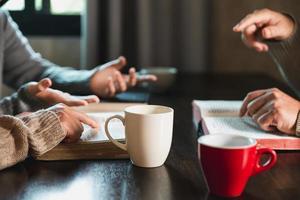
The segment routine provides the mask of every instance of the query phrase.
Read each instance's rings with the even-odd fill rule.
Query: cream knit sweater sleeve
[[[0,116],[0,170],[6,168],[24,160],[29,155],[34,156],[32,157],[38,156],[50,150],[63,140],[66,134],[61,126],[58,116],[54,112],[42,110],[26,116],[27,117],[16,117],[5,115]]]

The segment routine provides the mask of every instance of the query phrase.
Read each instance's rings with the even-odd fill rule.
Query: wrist
[[[287,38],[285,39],[290,40],[293,38],[296,33],[298,28],[298,24],[296,19],[291,15],[286,13],[282,13],[286,18],[288,25],[289,28],[290,26],[290,33],[289,33]]]
[[[33,96],[32,94],[29,89],[30,89],[30,83],[24,85],[18,89],[17,94],[21,101],[26,104],[29,108],[28,112],[29,111],[35,111],[43,108],[46,107],[46,104],[36,98],[34,94]]]
[[[30,129],[30,134],[28,134],[28,137],[30,145],[30,152],[34,157],[39,156],[43,154],[53,148],[65,138],[66,134],[56,113],[50,111],[44,110],[39,111],[26,116],[21,116],[20,118],[26,126]]]

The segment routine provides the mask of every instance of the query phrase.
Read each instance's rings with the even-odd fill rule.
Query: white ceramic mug
[[[169,153],[171,145],[172,140],[173,124],[173,117],[174,113],[173,109],[168,107],[155,105],[138,105],[136,106],[132,106],[125,108],[125,117],[118,115],[113,116],[107,119],[105,123],[105,131],[107,136],[113,144],[126,151],[127,151],[133,164],[137,166],[144,167],[157,167],[163,165]],[[120,119],[125,127],[125,131],[126,143],[124,144],[119,142],[111,137],[111,135],[109,132],[108,127],[109,121],[115,118]]]

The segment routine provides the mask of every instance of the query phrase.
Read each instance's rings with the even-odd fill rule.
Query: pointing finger
[[[74,115],[78,118],[80,122],[85,124],[91,127],[92,128],[98,128],[98,126],[99,126],[97,122],[95,121],[87,115],[84,113],[77,111],[73,113],[75,114]]]
[[[253,13],[248,15],[237,24],[233,29],[233,31],[238,32],[242,32],[244,31],[246,27],[253,25],[260,24],[266,24],[270,20],[270,16],[264,12],[257,11],[259,12]]]

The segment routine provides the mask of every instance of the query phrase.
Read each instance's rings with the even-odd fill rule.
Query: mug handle
[[[276,152],[272,149],[268,148],[259,148],[261,149],[257,149],[256,162],[252,175],[253,176],[259,173],[269,169],[275,164],[277,160],[277,156]],[[269,156],[269,158],[265,163],[261,164],[260,163],[261,158],[263,154],[268,154]]]
[[[112,137],[108,129],[108,125],[111,120],[115,118],[119,119],[125,127],[125,120],[123,116],[119,115],[115,115],[113,116],[108,118],[105,122],[105,132],[110,141],[115,145],[125,151],[127,151],[127,146],[126,142],[125,144],[119,142],[113,138]]]

